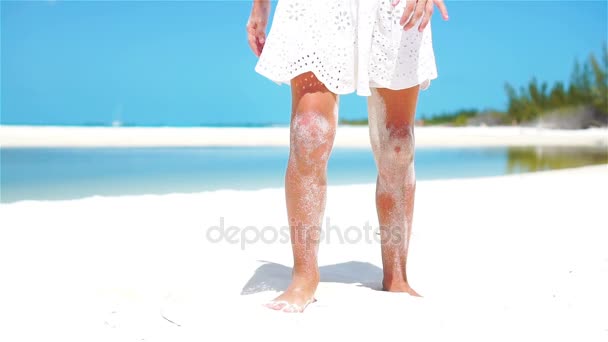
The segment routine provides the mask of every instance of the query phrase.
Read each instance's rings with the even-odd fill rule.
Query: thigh
[[[415,86],[410,88],[399,90],[393,90],[385,88],[372,88],[372,95],[368,97],[369,119],[371,125],[371,121],[380,121],[384,124],[386,129],[392,129],[409,126],[413,127],[415,120],[415,116],[420,86]]]
[[[337,122],[339,98],[339,96],[331,91],[315,76],[313,72],[307,72],[294,77],[291,81],[292,103],[292,121],[295,116],[300,114],[315,115],[320,115],[332,122]]]

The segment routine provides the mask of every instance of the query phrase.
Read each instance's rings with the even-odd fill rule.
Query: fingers
[[[435,3],[439,9],[440,12],[444,20],[448,20],[448,12],[444,2],[442,1],[444,0],[435,0]]]
[[[404,25],[404,30],[408,30],[412,28],[420,19],[423,15],[425,6],[428,0],[418,0],[416,3],[414,13],[408,22]],[[415,2],[413,0],[409,2],[411,3]]]
[[[403,26],[410,17],[412,14],[415,8],[416,2],[416,0],[409,0],[406,2],[406,6],[402,17],[400,21],[400,25]]]
[[[260,56],[261,52],[256,42],[256,38],[254,36],[250,35],[248,35],[248,42],[250,47],[254,54],[258,57]]]
[[[404,30],[409,30],[422,18],[421,24],[418,29],[421,33],[426,28],[432,16],[434,8],[434,4],[438,7],[444,20],[449,20],[447,9],[443,0],[409,0],[408,2],[400,23],[403,27],[404,24]],[[396,2],[400,0],[392,0]]]
[[[259,35],[257,38],[257,44],[259,53],[258,56],[262,53],[265,43],[265,35],[263,32],[260,37]]]
[[[425,29],[429,22],[431,18],[433,11],[434,7],[432,1],[427,1],[424,12],[423,18],[421,23],[418,29],[420,33],[421,32]]]
[[[248,41],[249,45],[254,54],[258,57],[260,56],[264,46],[266,37],[264,30],[260,29],[260,26],[255,23],[250,23],[247,25]]]
[[[251,49],[255,55],[259,57],[259,56],[261,52],[258,47],[257,40],[255,33],[255,30],[250,23],[247,26],[247,32],[248,42]]]
[[[400,2],[400,0],[393,0],[391,4],[393,5],[391,6],[397,6]]]

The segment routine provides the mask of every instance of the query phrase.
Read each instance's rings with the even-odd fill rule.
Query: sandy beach
[[[478,179],[419,181],[409,264],[410,282],[425,298],[378,291],[381,278],[380,246],[373,233],[377,226],[373,184],[329,187],[325,233],[320,248],[321,281],[316,301],[303,315],[276,313],[260,305],[288,286],[292,253],[289,244],[281,239],[286,221],[283,189],[114,197],[94,197],[69,201],[25,201],[0,205],[0,260],[2,279],[0,289],[2,340],[122,341],[283,340],[309,341],[313,339],[432,341],[437,340],[500,341],[539,340],[560,341],[605,341],[608,337],[608,224],[605,207],[608,191],[608,165]]]
[[[185,146],[289,146],[289,127],[233,128],[200,127],[186,128],[162,127],[71,127],[37,126],[12,126],[2,125],[0,129],[0,147],[146,147]],[[560,130],[523,127],[416,127],[416,143],[418,147],[433,146],[442,147],[491,146],[608,146],[608,128],[597,128],[582,130]],[[354,126],[341,126],[336,133],[335,147],[369,147],[368,127]]]

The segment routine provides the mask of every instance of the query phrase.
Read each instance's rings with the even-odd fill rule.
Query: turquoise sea
[[[0,148],[0,199],[3,203],[24,200],[47,200],[72,199],[98,195],[108,196],[146,194],[187,193],[225,189],[241,190],[283,186],[283,179],[289,151],[287,147],[206,147],[202,148]],[[495,147],[491,148],[417,148],[415,160],[417,179],[422,180],[506,175],[505,174],[580,166],[593,164],[608,163],[608,151],[604,148],[536,147],[518,148]],[[368,183],[375,183],[376,172],[373,157],[369,149],[337,148],[333,151],[328,168],[328,185]]]

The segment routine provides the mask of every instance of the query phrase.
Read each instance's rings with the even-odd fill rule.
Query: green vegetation
[[[608,163],[608,151],[602,147],[585,147],[581,148],[577,147],[561,147],[547,146],[545,147],[537,147],[533,148],[527,147],[510,147],[507,151],[507,166],[506,164],[507,173],[531,172],[536,171],[577,167],[588,165],[595,165]]]
[[[546,82],[539,83],[536,78],[532,78],[527,86],[521,86],[518,91],[508,83],[504,84],[508,100],[507,112],[493,110],[480,111],[476,109],[469,109],[461,110],[451,113],[444,113],[422,120],[424,125],[439,125],[462,126],[473,124],[501,125],[510,124],[518,124],[530,122],[550,112],[559,115],[575,115],[578,109],[585,107],[592,109],[601,122],[608,123],[608,49],[605,43],[602,49],[601,61],[592,53],[584,63],[575,62],[570,81],[567,87],[563,82],[557,82],[550,87]],[[360,120],[341,120],[341,124],[358,125],[367,125],[367,119]]]
[[[556,82],[550,89],[545,81],[541,84],[534,78],[530,81],[527,87],[521,87],[518,92],[508,82],[505,86],[508,98],[508,110],[506,114],[513,120],[518,123],[530,121],[536,118],[544,112],[566,107],[585,106],[591,106],[601,116],[608,116],[608,49],[604,43],[601,63],[592,53],[582,65],[576,61],[572,72],[569,86],[566,88],[562,82]]]
[[[340,124],[349,125],[367,125],[369,120],[365,119],[351,120],[345,119],[340,119]]]
[[[457,112],[453,113],[445,113],[438,115],[436,115],[431,118],[423,120],[425,125],[433,125],[450,124],[456,126],[465,126],[467,123],[469,118],[476,117],[479,113],[479,111],[475,109],[470,109],[466,110],[461,110]]]

